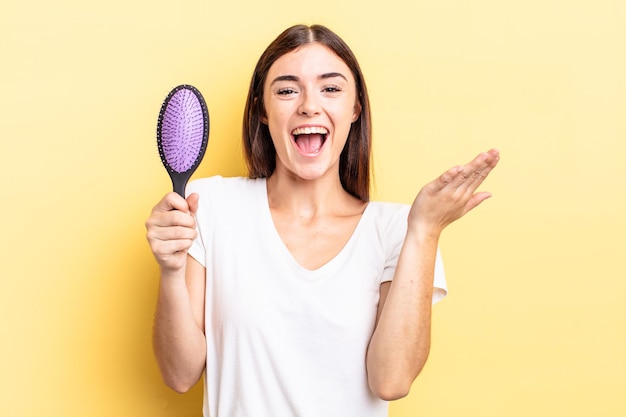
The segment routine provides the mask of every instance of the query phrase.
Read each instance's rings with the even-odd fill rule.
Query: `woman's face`
[[[338,175],[340,154],[344,147],[352,123],[358,119],[360,112],[360,107],[357,97],[355,80],[348,66],[330,49],[318,43],[311,43],[300,47],[284,55],[274,62],[269,71],[264,87],[264,104],[266,114],[262,121],[267,124],[277,153],[276,164],[276,171],[308,180],[320,178],[326,175]]]

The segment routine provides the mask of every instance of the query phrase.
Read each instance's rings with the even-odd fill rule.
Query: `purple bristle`
[[[161,140],[164,158],[172,170],[179,173],[185,172],[193,166],[201,152],[202,148],[204,129],[203,109],[201,103],[193,92],[187,89],[181,89],[172,95],[163,115],[161,131]]]

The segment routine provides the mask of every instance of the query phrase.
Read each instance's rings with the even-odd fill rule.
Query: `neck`
[[[283,174],[277,170],[272,176],[267,179],[267,188],[269,204],[271,209],[286,212],[301,218],[310,218],[321,215],[329,215],[347,210],[361,202],[345,191],[342,186],[338,176],[331,176],[310,180],[306,180],[293,176]]]

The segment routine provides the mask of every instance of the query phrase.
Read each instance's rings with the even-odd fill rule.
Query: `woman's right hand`
[[[172,192],[164,196],[162,200],[155,206],[146,222],[147,238],[152,251],[162,271],[166,271],[172,273],[184,271],[187,259],[187,252],[197,235],[195,217],[198,206],[199,195],[194,193],[188,196],[186,200],[176,193]]]

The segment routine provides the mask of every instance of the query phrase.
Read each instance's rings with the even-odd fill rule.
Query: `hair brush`
[[[170,92],[162,104],[159,114],[157,126],[157,143],[161,160],[172,181],[173,190],[184,198],[186,185],[192,175],[199,165],[205,153],[208,142],[209,130],[209,116],[205,100],[198,89],[190,85],[179,85]]]

